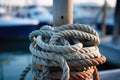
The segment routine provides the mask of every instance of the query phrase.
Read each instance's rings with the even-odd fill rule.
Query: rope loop
[[[32,54],[32,62],[33,70],[35,78],[33,79],[48,80],[60,79],[63,80],[87,80],[91,78],[92,76],[94,77],[93,79],[99,80],[96,67],[94,66],[102,64],[106,61],[106,58],[102,55],[101,55],[97,46],[100,44],[100,41],[98,33],[92,28],[90,26],[81,24],[66,24],[68,25],[63,25],[59,27],[43,26],[41,29],[33,31],[30,33],[29,38],[31,42],[29,49]],[[40,71],[39,73],[38,75],[38,71]]]

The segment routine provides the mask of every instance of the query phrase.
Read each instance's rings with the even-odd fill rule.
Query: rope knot
[[[41,29],[37,30],[34,31],[30,33],[29,38],[32,41],[30,45],[30,51],[32,54],[32,65],[35,67],[33,68],[40,71],[41,78],[40,76],[37,76],[37,73],[38,72],[34,71],[36,74],[35,76],[39,79],[40,77],[40,80],[51,79],[71,80],[78,80],[82,79],[83,80],[90,79],[91,76],[95,74],[96,68],[95,66],[101,64],[105,62],[106,58],[102,55],[101,55],[97,46],[100,44],[100,41],[98,33],[92,28],[89,26],[81,24],[66,24],[68,25],[63,25],[59,27],[44,26]],[[98,80],[98,77],[94,79]]]

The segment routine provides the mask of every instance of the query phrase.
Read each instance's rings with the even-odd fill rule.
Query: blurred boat
[[[2,7],[0,7],[0,17],[4,16],[6,13],[6,9]]]
[[[106,20],[106,34],[112,34],[113,33],[114,23],[114,8],[108,8]],[[98,19],[96,23],[97,27],[97,29],[101,30],[102,29],[101,25],[102,27],[102,22],[103,14],[102,12]]]
[[[78,5],[76,5],[74,9],[74,14],[73,12],[74,16],[74,23],[79,23],[86,24],[90,25],[94,23],[94,19],[95,19],[98,12],[100,8],[100,6],[98,4],[90,2],[86,2],[88,3],[82,3]],[[94,11],[94,15],[93,13]]]
[[[17,18],[7,17],[8,18],[2,17],[4,18],[0,18],[0,38],[3,39],[19,39],[28,38],[29,33],[34,30],[37,29],[38,25],[38,21],[34,20],[24,19]]]
[[[53,21],[53,17],[52,14],[50,14],[48,10],[40,6],[36,6],[32,5],[34,6],[28,6],[22,9],[15,12],[14,15],[15,17],[22,18],[27,18],[33,20],[37,20],[41,23],[39,23],[39,27],[43,26],[44,25],[52,25]]]
[[[117,67],[120,67],[120,60],[119,62],[120,56],[120,45],[116,43],[117,44],[114,43],[112,39],[113,39],[113,36],[112,35],[108,35],[110,36],[101,37],[101,44],[99,46],[100,51],[102,54],[106,56],[107,60],[108,63],[113,65]]]

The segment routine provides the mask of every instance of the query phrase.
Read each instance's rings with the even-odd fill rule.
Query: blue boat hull
[[[15,25],[17,26],[13,25],[15,26],[0,26],[0,38],[3,39],[17,39],[28,38],[29,33],[36,29],[37,29],[38,26],[36,25]]]

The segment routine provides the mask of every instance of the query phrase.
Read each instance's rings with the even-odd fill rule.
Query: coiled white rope
[[[78,67],[83,71],[87,68],[93,66],[101,64],[105,62],[105,60],[101,61],[101,62],[97,60],[96,62],[93,62],[88,59],[100,58],[103,55],[101,55],[97,46],[100,44],[99,36],[95,30],[89,26],[81,24],[69,24],[67,25],[63,25],[59,27],[43,26],[41,29],[37,30],[34,31],[30,33],[29,38],[32,41],[30,45],[30,51],[34,57],[32,57],[33,67],[34,65],[33,70],[38,80],[42,80],[50,78],[49,77],[49,68],[52,67],[61,67],[63,71],[62,72],[62,76],[61,80],[69,80],[70,76],[70,67]],[[37,66],[42,66],[41,71],[39,74],[38,71],[34,64],[39,65]]]

